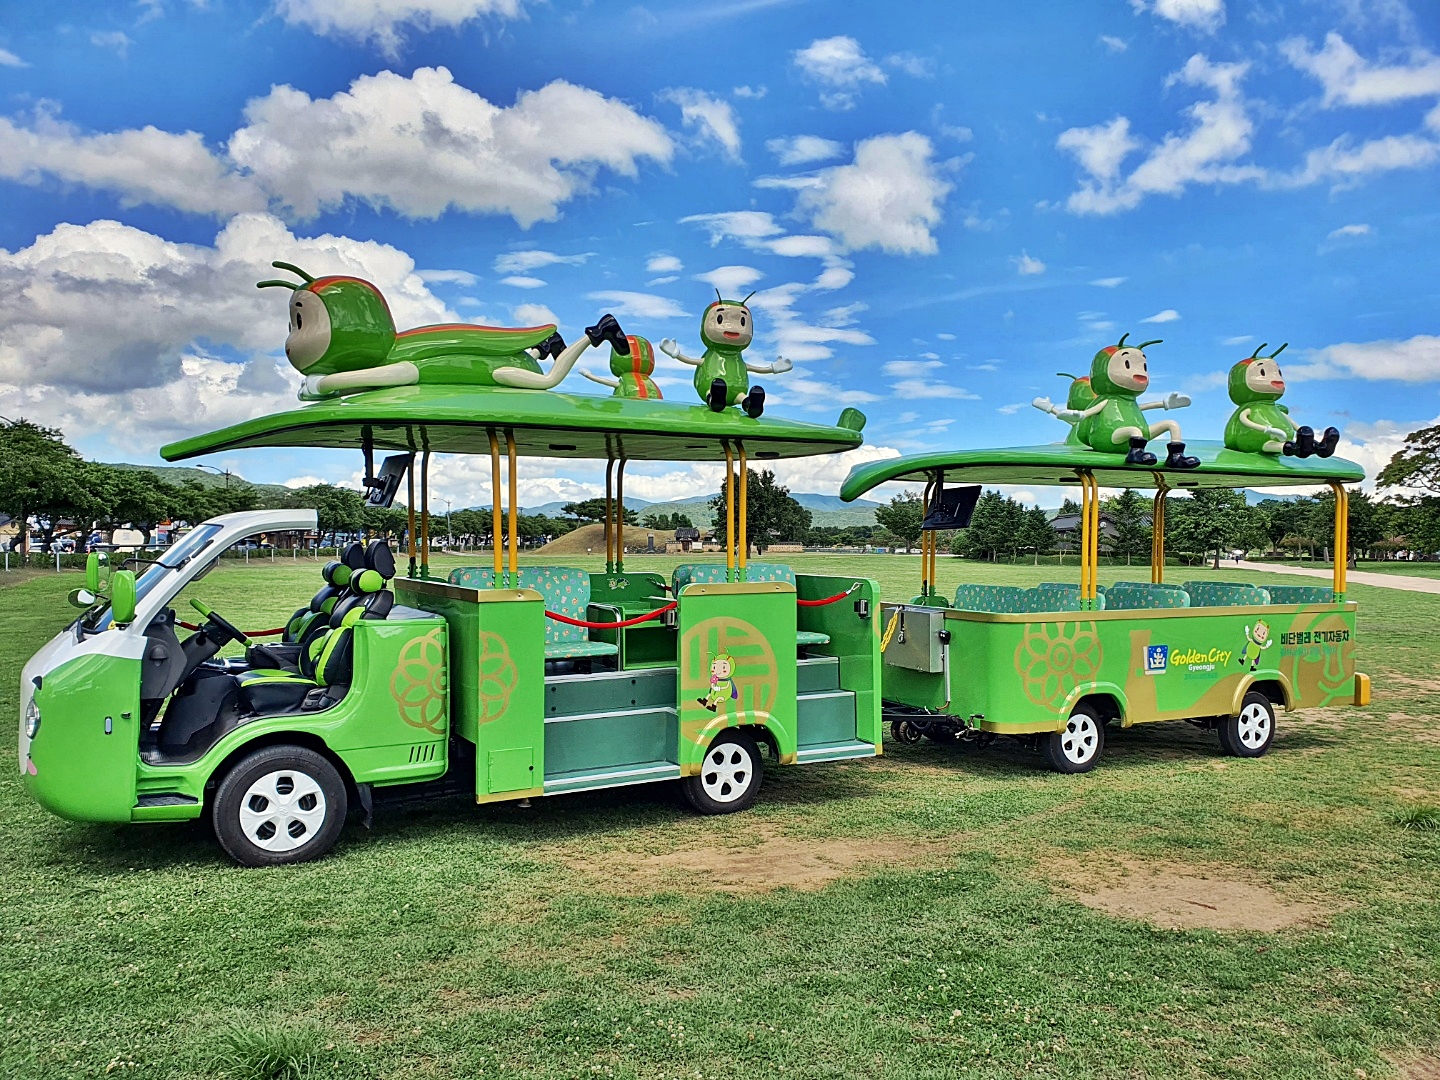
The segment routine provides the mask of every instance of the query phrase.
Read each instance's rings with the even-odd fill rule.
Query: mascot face
[[[289,306],[289,332],[285,344],[285,352],[288,360],[295,369],[303,373],[323,357],[330,346],[332,338],[331,318],[322,298],[307,289],[296,289]]]
[[[707,308],[702,320],[701,337],[707,345],[738,349],[744,349],[751,343],[753,336],[753,322],[750,309],[742,303],[731,301],[717,301]]]

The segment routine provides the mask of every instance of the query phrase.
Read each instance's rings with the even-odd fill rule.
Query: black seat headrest
[[[353,571],[358,571],[366,568],[365,551],[364,546],[357,541],[346,546],[343,550],[341,556],[341,561]]]
[[[366,546],[364,554],[366,567],[377,572],[387,580],[394,577],[396,570],[394,557],[386,541],[382,539],[373,540]]]

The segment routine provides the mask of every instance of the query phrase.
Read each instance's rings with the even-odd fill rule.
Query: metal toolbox
[[[882,627],[888,630],[891,618],[898,614],[898,623],[883,656],[884,664],[927,673],[940,673],[944,671],[945,655],[949,634],[945,630],[943,609],[904,605],[882,605]]]

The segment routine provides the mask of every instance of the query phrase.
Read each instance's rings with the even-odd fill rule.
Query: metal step
[[[673,762],[658,761],[638,764],[622,768],[584,770],[574,771],[549,777],[544,782],[544,793],[550,794],[598,788],[622,786],[680,778],[680,767]]]
[[[828,656],[819,656],[797,660],[797,694],[804,695],[811,693],[836,690],[840,689],[840,663],[838,657]]]
[[[848,742],[827,744],[801,748],[798,752],[797,759],[799,763],[810,763],[877,756],[876,747],[868,743],[853,741]]]
[[[797,695],[797,742],[802,751],[809,747],[853,742],[857,733],[857,722],[855,693],[839,689]]]
[[[674,708],[677,701],[677,669],[673,665],[648,669],[551,676],[545,678],[545,719],[652,708]]]

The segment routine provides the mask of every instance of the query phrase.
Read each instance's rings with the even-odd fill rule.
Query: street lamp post
[[[447,549],[453,548],[453,535],[451,525],[451,509],[453,500],[448,498],[444,499],[447,509]]]

